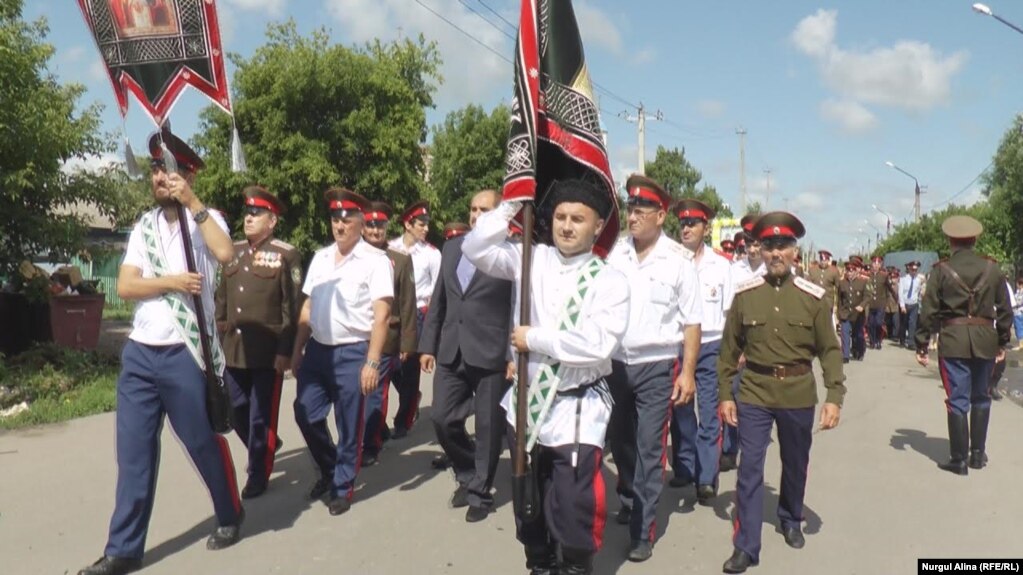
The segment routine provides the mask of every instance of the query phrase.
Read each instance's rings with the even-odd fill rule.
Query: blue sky
[[[740,211],[738,126],[746,129],[746,175],[748,196],[773,209],[789,209],[807,223],[808,241],[842,255],[861,248],[885,230],[886,216],[870,207],[875,204],[898,222],[912,217],[913,180],[885,166],[888,159],[915,175],[926,188],[921,207],[925,212],[953,201],[970,204],[980,198],[976,177],[987,167],[1005,129],[1020,110],[1021,72],[1015,68],[1023,37],[993,19],[971,12],[970,2],[945,0],[812,2],[709,2],[634,0],[574,0],[592,77],[607,91],[598,92],[616,179],[621,180],[637,165],[637,127],[617,115],[642,102],[650,113],[661,110],[665,121],[649,121],[645,155],[652,160],[656,146],[684,147],[688,158],[736,211]],[[518,0],[217,0],[226,50],[248,55],[261,44],[266,23],[293,17],[303,33],[325,25],[339,44],[422,33],[437,42],[445,62],[437,109],[429,113],[430,124],[439,123],[447,112],[473,102],[490,107],[511,97],[511,66],[420,6],[428,5],[508,59],[513,56],[512,31],[488,7],[515,23]],[[56,54],[50,67],[62,80],[82,82],[88,89],[84,102],[103,102],[106,129],[120,131],[121,121],[97,51],[73,0],[26,0],[25,16],[48,18]],[[196,128],[195,116],[205,102],[192,91],[181,98],[172,116],[176,132],[189,137]],[[133,106],[125,126],[136,150],[141,150],[152,125],[138,106]],[[990,7],[1006,19],[1023,25],[1023,4],[999,0]]]

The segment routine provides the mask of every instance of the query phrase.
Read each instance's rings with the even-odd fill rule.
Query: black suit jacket
[[[457,276],[457,267],[462,256],[463,236],[446,241],[442,250],[441,272],[437,280],[419,342],[419,352],[436,356],[438,362],[447,365],[454,364],[460,351],[465,362],[475,367],[492,370],[504,370],[507,362],[509,339],[511,328],[511,311],[513,291],[512,281],[493,278],[477,270],[464,293]]]

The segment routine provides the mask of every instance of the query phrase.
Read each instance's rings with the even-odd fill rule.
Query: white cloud
[[[632,58],[632,63],[635,65],[642,65],[650,63],[656,58],[656,52],[652,47],[647,47],[639,50]]]
[[[838,125],[844,132],[852,134],[860,134],[870,131],[876,127],[878,123],[877,118],[866,108],[853,100],[832,100],[828,99],[821,103],[820,112],[823,118]]]
[[[574,6],[577,21],[585,46],[599,46],[616,55],[621,55],[624,50],[624,42],[620,31],[610,16],[598,8],[587,2],[576,2]]]
[[[83,171],[88,172],[97,172],[103,169],[117,166],[124,163],[124,159],[116,154],[107,153],[98,156],[94,155],[84,157],[74,157],[66,161],[61,167],[62,171],[69,174]]]
[[[242,10],[258,12],[272,16],[280,16],[284,11],[287,0],[226,0],[226,3],[238,8]]]
[[[723,115],[727,108],[726,104],[720,100],[708,99],[704,99],[696,102],[696,109],[701,115],[707,118],[717,118]]]
[[[949,102],[952,80],[964,67],[968,58],[967,51],[959,51],[946,56],[926,43],[913,40],[900,40],[891,46],[868,49],[844,49],[836,43],[838,11],[820,9],[816,13],[801,20],[789,37],[799,51],[816,61],[822,81],[838,98],[821,106],[825,116],[840,122],[851,132],[860,132],[876,124],[876,119],[864,104],[896,108],[916,112],[926,111]]]

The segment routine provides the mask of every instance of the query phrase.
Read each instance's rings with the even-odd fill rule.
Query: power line
[[[482,47],[486,49],[509,64],[513,64],[512,60],[487,44],[463,29],[451,21],[420,0],[414,0],[415,2],[438,18],[454,28],[467,37]]]
[[[485,8],[496,16],[512,29],[516,31],[517,26],[503,17],[500,13],[495,10],[482,0],[479,0],[480,4],[484,6]]]
[[[975,183],[993,166],[994,161],[993,161],[979,173],[965,186],[959,191],[951,196],[947,199],[933,206],[932,209],[949,203],[956,198],[970,190]]]
[[[515,40],[515,36],[503,29],[496,25],[480,13],[475,9],[465,0],[458,0],[463,6],[478,17],[484,21],[496,30],[500,32],[510,39]]]

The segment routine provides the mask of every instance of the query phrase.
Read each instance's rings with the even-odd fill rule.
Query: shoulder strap
[[[975,296],[985,284],[995,264],[988,259],[986,268],[973,287],[967,286],[958,273],[951,266],[944,263],[939,264],[939,267],[949,272],[952,278],[968,295],[968,316],[974,317],[974,310]]]

